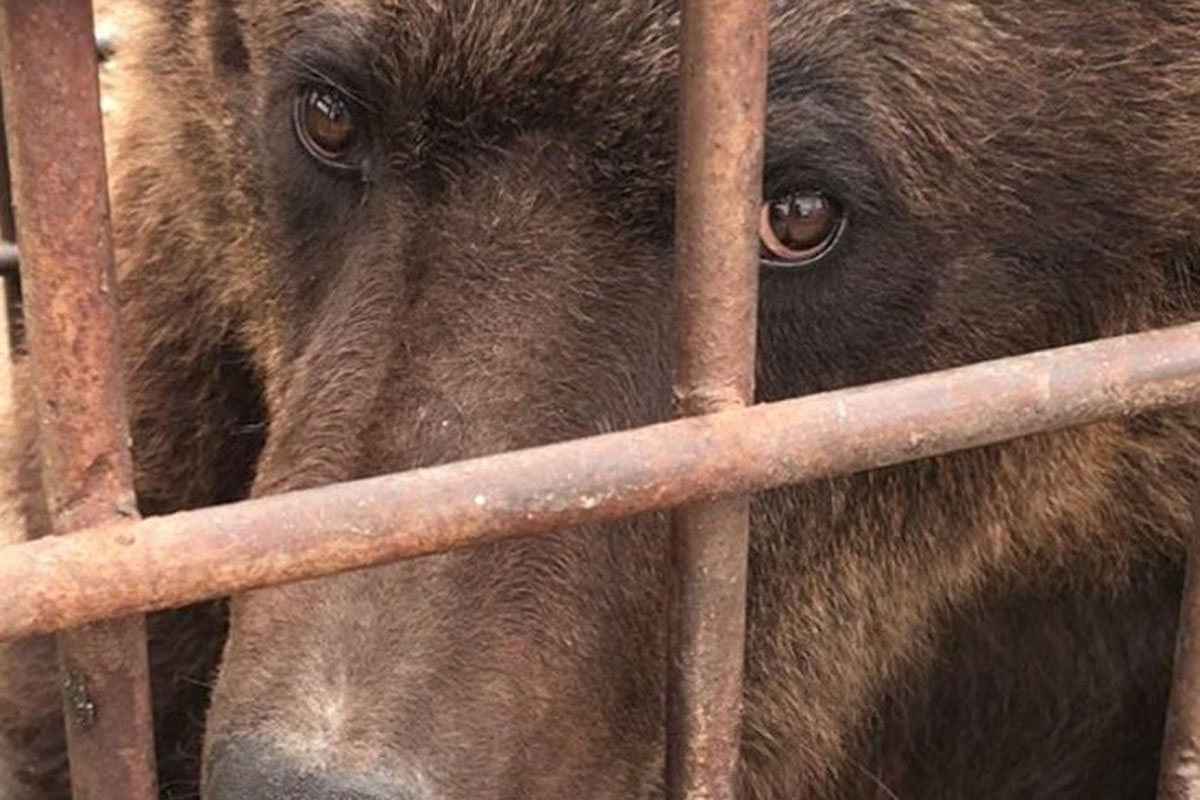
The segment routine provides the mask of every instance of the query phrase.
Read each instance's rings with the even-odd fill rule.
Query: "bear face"
[[[148,11],[113,140],[114,199],[140,495],[148,512],[281,492],[649,423],[668,416],[677,5],[671,2],[512,0],[477,2],[176,0]],[[920,5],[890,0],[773,4],[758,389],[764,401],[1175,322],[1190,315],[1200,199],[1198,3],[1115,2],[1100,17],[1073,3],[1008,0]],[[1178,554],[1198,441],[1192,417],[1181,412],[1113,423],[765,494],[753,502],[744,783],[750,797],[1125,797],[1150,791],[1174,621]],[[657,515],[255,592],[234,599],[205,734],[203,796],[212,800],[285,797],[535,798],[662,796],[666,515]]]

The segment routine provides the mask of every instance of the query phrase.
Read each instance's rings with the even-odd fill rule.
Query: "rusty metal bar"
[[[19,253],[17,247],[14,242],[8,241],[0,240],[0,277],[4,277],[10,274],[17,273],[19,269]],[[8,197],[0,190],[0,199]],[[0,228],[4,227],[1,221],[0,223]]]
[[[753,403],[758,285],[758,222],[761,200],[766,95],[768,10],[767,0],[687,0],[682,7],[675,277],[675,403],[678,416],[688,417],[740,409]],[[741,721],[750,499],[738,494],[677,509],[672,518],[672,578],[668,680],[666,774],[667,796],[673,800],[733,800],[737,795]]]
[[[18,256],[15,243],[15,221],[12,204],[6,137],[0,134],[0,245],[6,252],[0,254],[0,285],[2,289],[0,316],[4,318],[2,335],[8,339],[4,348],[8,358],[23,349],[23,322],[21,316],[21,293]],[[2,89],[0,91],[0,133],[4,128]]]
[[[1200,486],[1193,498],[1191,536],[1188,546],[1187,571],[1181,605],[1171,692],[1164,737],[1158,792],[1158,800],[1189,800],[1200,796],[1200,641],[1197,637],[1200,633]]]
[[[115,283],[91,0],[1,0],[0,7],[3,54],[3,96],[13,188],[17,207],[17,235],[24,257],[25,316],[31,348],[45,489],[56,535],[135,517],[126,413],[121,387]],[[138,616],[59,634],[59,649],[73,796],[78,800],[152,800],[157,797],[144,620]]]
[[[250,589],[494,541],[547,532],[705,500],[899,463],[1112,417],[1200,401],[1200,325],[1196,324],[980,364],[930,375],[845,390],[414,471],[138,521],[115,523],[85,532],[0,548],[0,641],[134,612],[170,607]]]

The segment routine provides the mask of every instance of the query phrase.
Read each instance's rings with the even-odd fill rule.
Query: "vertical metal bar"
[[[1191,534],[1188,548],[1186,576],[1180,611],[1173,678],[1164,739],[1158,793],[1159,800],[1187,800],[1200,796],[1200,490],[1193,496]]]
[[[121,386],[116,297],[91,0],[0,0],[3,59],[3,98],[24,280],[26,321],[31,349],[45,487],[57,535],[136,515],[125,405]],[[73,796],[78,800],[154,800],[156,793],[144,619],[136,617],[62,633],[59,642]]]
[[[758,277],[758,225],[763,161],[768,29],[766,0],[688,0],[683,3],[676,228],[676,343],[675,402],[678,415],[691,416],[733,409],[753,403]],[[667,780],[671,800],[728,800],[737,796],[741,716],[749,514],[746,496],[681,508],[673,515],[673,572],[668,709]]]
[[[23,349],[22,323],[20,306],[21,290],[15,247],[15,224],[12,203],[7,148],[4,136],[0,135],[0,247],[4,248],[0,255],[0,279],[3,285],[3,307],[0,311],[0,315],[4,320],[2,335],[8,340],[4,349],[7,358]],[[4,131],[4,117],[0,110],[0,131]],[[0,94],[0,108],[2,110],[2,94]]]
[[[15,245],[15,225],[12,207],[6,143],[3,134],[5,128],[2,110],[2,93],[0,93],[0,415],[11,413],[14,401],[11,363],[20,346],[20,290],[18,264],[19,260]]]

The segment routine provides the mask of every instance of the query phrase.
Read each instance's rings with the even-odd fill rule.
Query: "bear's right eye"
[[[309,86],[300,92],[295,102],[294,125],[297,137],[308,153],[321,164],[341,170],[357,170],[361,168],[365,139],[364,127],[360,119],[361,113],[355,103],[343,93],[329,86]]]
[[[820,191],[791,192],[770,199],[762,205],[759,233],[762,264],[775,267],[793,267],[813,264],[829,253],[837,243],[845,227],[845,215],[842,205],[834,198]]]

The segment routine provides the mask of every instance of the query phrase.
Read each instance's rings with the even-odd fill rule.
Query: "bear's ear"
[[[212,63],[218,75],[230,77],[246,73],[250,70],[251,55],[246,43],[245,33],[247,25],[245,4],[244,0],[205,0],[205,38],[211,53]]]

